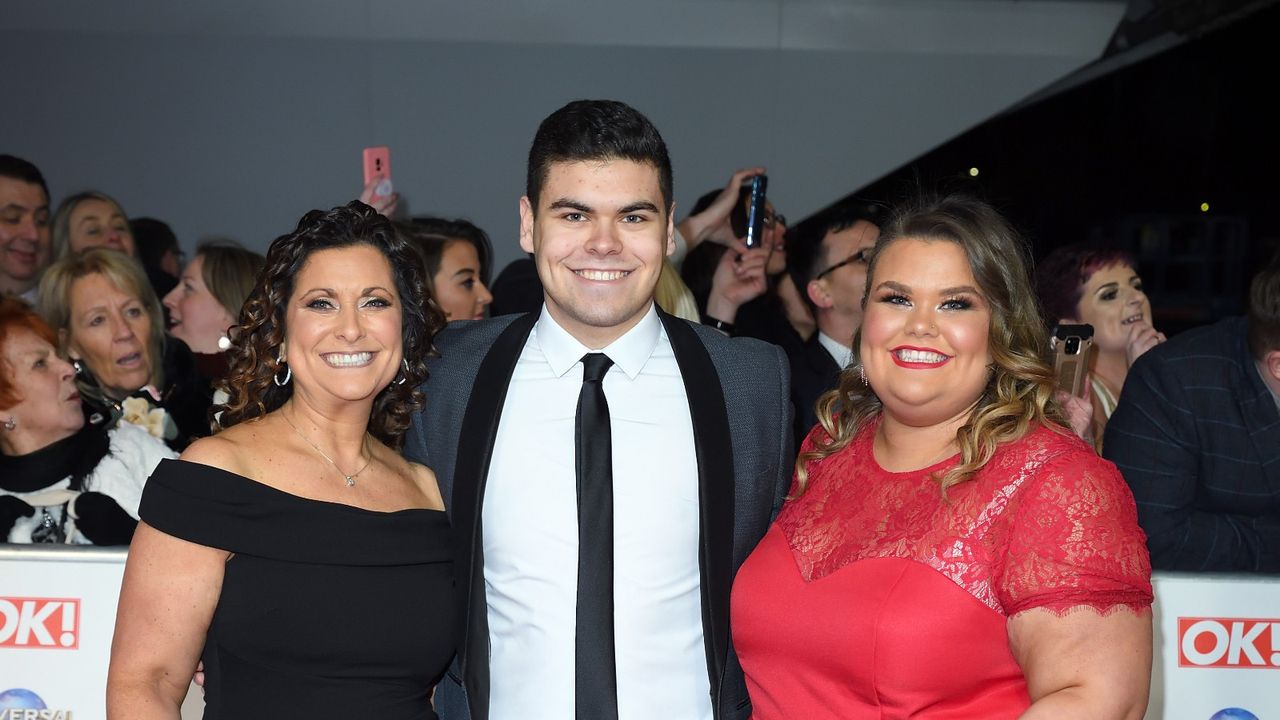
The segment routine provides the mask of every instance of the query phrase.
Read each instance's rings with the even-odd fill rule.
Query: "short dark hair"
[[[1061,318],[1072,318],[1077,316],[1078,306],[1089,278],[1098,270],[1116,265],[1124,265],[1136,269],[1135,259],[1130,253],[1122,249],[1089,243],[1079,243],[1055,248],[1037,266],[1035,272],[1036,293],[1043,309],[1045,323],[1050,326],[1057,324]]]
[[[787,271],[800,294],[812,310],[817,310],[806,290],[808,283],[824,270],[825,239],[828,234],[843,231],[865,221],[879,228],[884,226],[887,216],[887,207],[875,201],[859,199],[855,201],[842,203],[824,210],[789,229],[786,238],[788,261]]]
[[[493,257],[492,245],[488,234],[481,228],[465,219],[449,219],[433,216],[415,216],[411,218],[412,228],[421,234],[468,242],[475,248],[480,264],[480,280],[488,286]],[[438,270],[440,261],[439,257],[443,252],[443,245],[434,259],[427,257],[428,284]]]
[[[1267,353],[1280,348],[1280,251],[1278,251],[1265,268],[1255,275],[1251,283],[1248,316],[1248,339],[1249,349],[1256,359],[1261,359]]]
[[[425,359],[432,350],[432,337],[444,324],[443,316],[424,288],[422,266],[414,247],[394,229],[392,222],[358,200],[328,211],[314,210],[304,215],[293,232],[277,238],[268,249],[265,265],[230,334],[232,342],[228,375],[221,386],[230,395],[219,421],[223,428],[267,414],[283,405],[292,395],[293,385],[275,386],[273,376],[283,369],[278,359],[279,348],[285,337],[285,316],[295,278],[314,251],[363,245],[373,247],[387,258],[393,273],[402,308],[403,380],[390,383],[375,399],[368,431],[386,445],[398,449],[414,412],[422,406],[423,396],[418,387],[427,376]]]
[[[142,217],[129,220],[130,229],[134,237],[135,251],[137,258],[149,272],[159,268],[161,260],[166,253],[171,251],[176,254],[180,252],[179,241],[169,224],[154,218]]]
[[[44,177],[36,165],[26,160],[9,154],[0,154],[0,176],[40,186],[44,193],[47,201],[50,197],[48,187]]]
[[[666,145],[655,126],[642,114],[625,103],[609,100],[577,100],[567,104],[544,119],[538,129],[529,152],[525,192],[536,215],[540,193],[551,164],[557,162],[596,161],[623,159],[652,165],[659,171],[659,185],[667,211],[671,211],[673,200],[673,182],[671,165]]]

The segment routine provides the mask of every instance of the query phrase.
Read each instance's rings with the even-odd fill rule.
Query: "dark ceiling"
[[[1275,39],[1280,32],[1280,6],[1274,3],[1226,23],[1202,23],[1213,30],[1161,53],[1100,76],[986,122],[852,194],[894,203],[914,193],[959,190],[979,194],[1001,207],[1029,237],[1037,258],[1057,245],[1086,240],[1127,246],[1163,272],[1166,258],[1181,252],[1187,267],[1175,268],[1156,285],[1175,314],[1189,325],[1240,310],[1250,272],[1280,247],[1280,220],[1276,214],[1280,150],[1280,114],[1275,111],[1280,65],[1275,59]],[[1190,259],[1227,257],[1226,266],[1211,269],[1221,275],[1201,284],[1196,276],[1210,270],[1190,264]]]

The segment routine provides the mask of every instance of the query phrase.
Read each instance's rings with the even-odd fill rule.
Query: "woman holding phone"
[[[1167,338],[1153,327],[1152,309],[1132,256],[1123,250],[1076,244],[1055,249],[1038,265],[1036,273],[1037,290],[1046,319],[1055,324],[1087,324],[1093,327],[1093,350],[1089,358],[1088,395],[1093,408],[1090,430],[1082,435],[1100,450],[1106,423],[1115,409],[1129,369],[1137,358]]]

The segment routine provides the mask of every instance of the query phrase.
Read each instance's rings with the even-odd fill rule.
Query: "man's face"
[[[665,256],[674,250],[672,217],[665,207],[656,166],[620,158],[603,161],[554,162],[550,165],[535,209],[527,196],[521,199],[521,248],[533,254],[550,316],[575,338],[592,349],[602,348],[634,326],[648,310]]]
[[[822,245],[824,261],[818,272],[823,276],[810,282],[810,297],[821,310],[826,310],[850,319],[855,327],[861,324],[862,316],[861,301],[865,291],[867,276],[867,254],[874,246],[880,234],[880,229],[872,223],[860,220],[853,225],[837,232],[830,232],[824,237]]]
[[[40,272],[51,263],[50,216],[48,199],[40,185],[0,176],[0,274],[19,282],[33,281],[38,278]]]

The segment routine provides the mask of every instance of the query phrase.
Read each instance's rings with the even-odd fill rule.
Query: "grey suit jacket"
[[[790,479],[792,458],[791,412],[787,363],[780,348],[751,339],[730,339],[713,330],[660,313],[686,387],[694,428],[700,494],[700,565],[704,636],[712,699],[716,720],[746,720],[751,712],[742,673],[729,634],[729,596],[734,573],[762,537],[779,510]],[[444,720],[488,720],[489,684],[488,641],[481,535],[482,504],[491,453],[512,371],[538,315],[534,313],[452,326],[435,339],[441,356],[428,362],[430,377],[423,387],[427,402],[408,433],[405,455],[435,470],[454,530],[459,640],[458,656],[435,695],[437,710]]]

